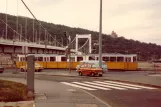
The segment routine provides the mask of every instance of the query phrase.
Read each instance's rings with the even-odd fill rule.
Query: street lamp
[[[40,45],[40,41],[41,33],[41,24],[39,24],[39,43]]]
[[[7,10],[8,4],[8,0],[6,0],[6,39],[7,41],[7,36],[8,32],[7,25],[8,21],[7,14]]]
[[[13,34],[13,53],[14,55],[15,51],[14,47],[15,39],[15,35],[16,31],[14,29]],[[12,58],[13,56],[12,54]]]
[[[4,40],[4,28],[2,31],[2,37]]]
[[[34,41],[34,37],[35,35],[34,30],[35,32],[34,23],[34,18],[33,21],[33,43]]]
[[[55,46],[57,45],[56,42],[56,35],[54,35],[55,39],[54,38]]]
[[[19,23],[20,29],[19,41],[21,42],[22,36],[22,25],[20,24]]]
[[[25,42],[27,42],[27,18],[26,16],[25,25]]]
[[[37,43],[37,30],[35,28],[35,43]]]
[[[61,36],[62,42],[62,46],[64,46],[63,43],[63,38]]]
[[[100,0],[100,19],[99,32],[99,67],[102,68],[102,0]]]

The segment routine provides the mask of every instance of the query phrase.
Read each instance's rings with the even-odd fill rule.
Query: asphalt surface
[[[80,77],[72,77],[62,76],[64,77],[58,76],[41,75],[37,75],[34,77],[40,80],[47,80],[55,82],[59,84],[63,84],[63,86],[68,86],[74,88],[76,88],[82,86],[86,88],[90,88],[92,90],[82,89],[84,90],[99,98],[103,101],[107,103],[113,107],[161,107],[161,89],[158,88],[154,89],[152,88],[154,87],[147,87],[153,89],[148,89],[144,87],[145,88],[140,88],[141,86],[131,86],[134,84],[126,84],[118,82],[117,83],[109,84],[110,81],[103,80],[100,78],[105,78],[105,76],[96,79],[96,78],[86,76]],[[140,73],[133,72],[129,72],[124,74],[124,75],[129,76],[129,81],[133,76],[134,75],[135,76],[135,80],[137,80],[136,77],[138,77],[138,79],[142,79],[141,75],[145,75],[146,73],[147,72]],[[121,72],[116,72],[118,73],[110,73],[113,74],[110,78],[114,78],[118,77],[124,78],[118,75],[122,75]],[[123,88],[126,90],[122,90],[111,88],[106,88],[110,86],[114,86],[117,88]],[[5,76],[5,74],[11,74],[11,71],[7,70],[4,74],[0,75],[1,77]],[[24,76],[24,74],[18,74],[14,74],[18,77],[22,77],[22,75]],[[157,80],[161,79],[160,77],[156,77],[157,79],[155,80]],[[144,77],[148,79],[148,77],[146,76]],[[133,88],[138,88],[139,87],[139,89],[135,89]],[[49,72],[47,71],[42,71],[45,72]],[[146,80],[145,78],[144,82]]]

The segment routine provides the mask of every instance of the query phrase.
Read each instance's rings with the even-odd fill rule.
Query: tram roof
[[[113,53],[103,53],[102,56],[130,56],[128,57],[133,56],[137,56],[137,54],[127,54]],[[26,56],[33,55],[38,57],[47,56],[65,56],[65,55],[51,54],[27,54]],[[73,56],[99,56],[99,54],[88,54],[86,55],[70,55]],[[24,56],[26,55],[17,55],[20,56]]]

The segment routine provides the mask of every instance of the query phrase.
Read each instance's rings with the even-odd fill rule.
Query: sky
[[[119,38],[121,36],[128,39],[138,40],[142,42],[145,42],[150,43],[148,42],[155,43],[161,46],[161,26],[160,28],[161,20],[161,0],[103,0],[103,7],[102,30],[104,34],[111,34],[112,31],[114,31],[118,34]],[[43,21],[50,22],[56,24],[60,24],[72,27],[78,27],[86,29],[95,31],[99,31],[99,12],[100,0],[24,0],[28,6],[37,18],[38,19]],[[8,14],[25,16],[32,18],[31,14],[27,11],[25,7],[22,3],[21,0],[7,0],[8,1],[7,6],[7,12]],[[5,13],[6,13],[6,0],[2,0],[0,2],[0,12]]]

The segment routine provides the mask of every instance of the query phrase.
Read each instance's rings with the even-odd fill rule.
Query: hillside
[[[103,53],[113,53],[134,54],[138,54],[140,60],[146,60],[152,58],[150,57],[160,58],[161,56],[161,46],[157,45],[153,43],[144,43],[139,41],[133,40],[129,39],[131,40],[126,39],[123,37],[113,38],[109,35],[103,34]],[[56,35],[57,40],[60,42],[61,42],[61,36],[64,40],[64,45],[66,45],[66,41],[67,37],[65,37],[64,32],[66,31],[70,34],[72,39],[76,37],[74,36],[77,34],[91,34],[92,36],[92,44],[98,41],[98,37],[99,33],[95,31],[92,31],[80,28],[73,28],[66,26],[62,25],[58,25],[41,21],[42,25],[50,32],[52,36]],[[32,26],[33,19],[27,18],[27,38],[30,38],[31,40],[31,36],[33,35]],[[12,28],[16,30],[16,19],[17,17],[10,15],[8,15],[8,23]],[[19,24],[23,25],[22,26],[22,30],[23,36],[25,33],[25,22],[26,18],[24,17],[19,17]],[[5,25],[4,23],[0,21],[0,36],[5,34]],[[12,39],[13,37],[13,32],[12,30],[8,28],[8,37]],[[45,31],[41,29],[41,40],[44,40]],[[91,47],[96,50],[93,50],[93,53],[98,53],[98,47],[99,46]],[[0,19],[1,19],[5,21],[5,14],[0,13]],[[39,26],[37,22],[35,20],[35,28],[38,32],[39,30]],[[86,42],[82,39],[79,43],[81,45],[85,43]],[[20,27],[19,28],[20,30]],[[74,48],[74,45],[73,46]]]

